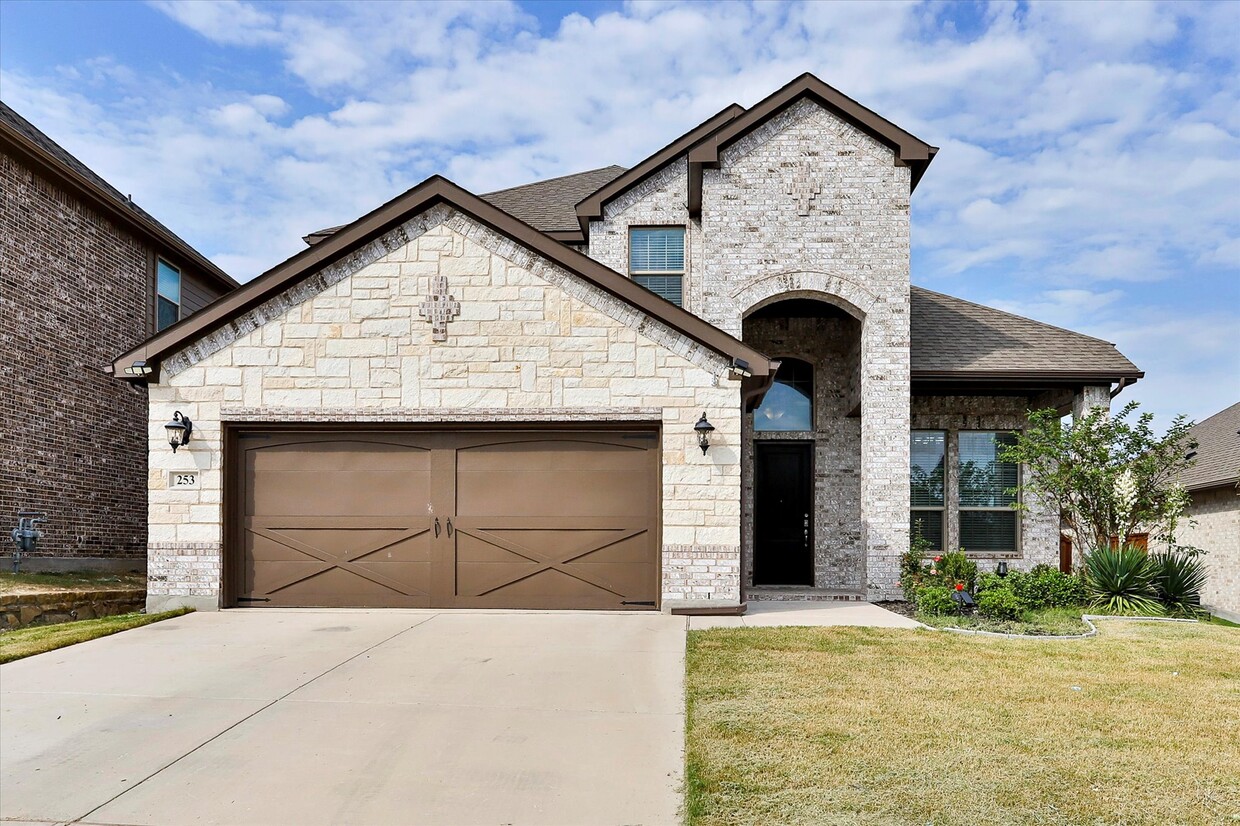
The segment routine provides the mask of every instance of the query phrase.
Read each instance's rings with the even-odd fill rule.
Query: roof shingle
[[[1180,476],[1180,482],[1190,490],[1240,483],[1240,401],[1200,422],[1191,429],[1191,436],[1198,444],[1195,465]]]
[[[1109,342],[919,287],[913,286],[911,290],[911,367],[914,377],[944,374],[984,377],[1007,374],[1096,374],[1114,379],[1141,377],[1141,371]]]

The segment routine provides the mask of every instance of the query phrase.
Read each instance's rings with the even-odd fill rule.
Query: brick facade
[[[1196,524],[1180,526],[1176,539],[1181,543],[1201,548],[1207,552],[1204,558],[1208,573],[1206,585],[1202,593],[1202,604],[1213,610],[1225,612],[1231,620],[1240,621],[1240,491],[1232,485],[1192,492],[1189,514]]]
[[[19,509],[46,512],[39,556],[140,558],[146,553],[146,446],[143,428],[148,414],[144,387],[117,381],[102,371],[115,356],[146,338],[151,252],[142,241],[9,153],[0,153],[0,349],[5,354],[0,363],[0,456],[0,523],[5,539]]]
[[[187,603],[206,609],[218,605],[222,527],[222,427],[226,421],[378,421],[453,422],[485,420],[655,420],[662,424],[662,599],[739,599],[740,420],[738,387],[722,357],[460,213],[438,205],[165,361],[160,384],[150,387],[150,558],[166,580],[152,581],[148,603],[153,607]],[[435,276],[445,276],[462,312],[448,325],[447,341],[433,341],[430,325],[417,314]],[[194,442],[174,454],[167,448],[163,425],[175,408],[194,420]],[[716,429],[708,456],[701,455],[692,427],[701,411],[708,411]],[[199,470],[200,489],[169,490],[168,470]]]

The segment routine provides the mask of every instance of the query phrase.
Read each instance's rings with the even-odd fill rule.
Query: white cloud
[[[699,4],[642,2],[594,16],[570,15],[548,32],[512,2],[263,4],[156,0],[151,6],[205,38],[230,62],[256,52],[286,68],[284,76],[231,75],[235,88],[189,64],[166,76],[142,75],[106,56],[53,68],[6,65],[4,99],[235,275],[247,279],[301,248],[301,234],[353,219],[437,171],[479,192],[612,163],[630,165],[733,101],[750,105],[807,69],[942,149],[912,200],[917,281],[971,298],[993,299],[1099,336],[1111,331],[1153,377],[1137,387],[1159,387],[1155,369],[1227,387],[1226,355],[1200,342],[1200,335],[1223,335],[1230,318],[1209,313],[1240,301],[1240,71],[1232,39],[1240,3],[990,4],[967,26],[950,19],[963,7],[924,3]],[[1200,294],[1199,307],[1162,299]]]

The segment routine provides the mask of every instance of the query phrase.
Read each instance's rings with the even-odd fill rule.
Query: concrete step
[[[825,589],[801,586],[763,586],[746,589],[745,596],[748,601],[866,601],[866,596],[862,593],[837,589]]]

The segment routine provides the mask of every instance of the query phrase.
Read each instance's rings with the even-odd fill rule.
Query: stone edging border
[[[1113,615],[1101,615],[1083,614],[1081,620],[1091,629],[1083,634],[1073,635],[1048,635],[1016,634],[945,627],[923,626],[935,630],[964,635],[976,635],[1016,639],[1053,640],[1077,640],[1091,638],[1097,636],[1098,630],[1093,620],[1119,620],[1149,622],[1195,623],[1199,620],[1175,618]]]

